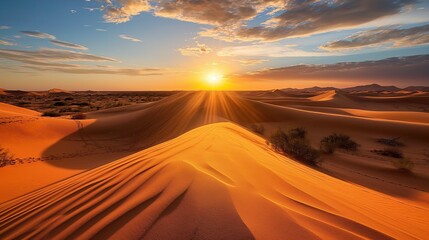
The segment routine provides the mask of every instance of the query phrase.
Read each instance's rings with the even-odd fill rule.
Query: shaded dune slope
[[[429,211],[400,201],[395,198],[335,179],[293,161],[270,150],[263,139],[232,123],[216,123],[197,128],[177,138],[51,185],[0,205],[0,239],[107,239],[286,239],[358,239],[362,238],[381,239],[421,239],[427,237],[429,232],[426,226]]]

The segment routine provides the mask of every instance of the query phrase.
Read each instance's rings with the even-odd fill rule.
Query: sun
[[[223,75],[219,73],[213,72],[208,74],[207,73],[206,80],[207,84],[211,86],[212,87],[217,87],[221,84],[223,79]]]

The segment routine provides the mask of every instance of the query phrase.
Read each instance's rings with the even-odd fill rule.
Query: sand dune
[[[19,107],[3,103],[0,102],[0,117],[3,117],[17,115],[38,116],[41,114],[36,111],[31,110],[24,108]]]
[[[0,237],[4,239],[21,238],[39,239],[56,238],[105,239],[109,237],[115,239],[284,239],[313,239],[326,238],[356,239],[360,238],[383,239],[393,238],[406,239],[424,239],[429,233],[426,223],[429,210],[406,204],[392,197],[341,181],[299,164],[271,151],[263,139],[235,125],[228,123],[218,123],[195,129],[177,138],[41,189],[0,205]]]

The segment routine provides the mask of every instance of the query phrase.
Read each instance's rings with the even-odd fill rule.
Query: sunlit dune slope
[[[200,127],[169,141],[59,182],[0,205],[0,238],[5,239],[77,239],[180,239],[329,239],[356,239],[360,238],[383,239],[393,238],[402,239],[424,239],[429,233],[426,224],[429,211],[400,201],[395,198],[335,179],[291,160],[270,150],[263,139],[232,123],[218,123]]]
[[[3,103],[0,102],[0,117],[4,118],[5,117],[17,115],[37,116],[40,116],[40,113],[37,112],[32,110],[15,106]]]

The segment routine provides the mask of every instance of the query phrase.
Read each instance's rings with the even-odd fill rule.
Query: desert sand
[[[358,97],[335,91],[324,92],[311,97],[297,98],[275,91],[266,94],[248,95],[244,97],[234,93],[214,92],[182,92],[154,103],[134,105],[88,113],[85,120],[41,117],[39,113],[5,104],[0,104],[0,145],[24,162],[0,168],[2,194],[0,198],[0,238],[5,239],[107,239],[321,239],[423,239],[429,237],[429,230],[426,225],[429,220],[429,170],[427,157],[429,132],[428,113],[415,111],[427,102],[425,94],[399,97]],[[322,137],[333,132],[349,133],[361,146],[361,150],[354,154],[341,152],[328,156],[321,168],[311,168],[272,150],[263,138],[245,129],[252,123],[264,124],[268,133],[279,127],[285,128],[301,126],[307,128],[311,143],[316,146]],[[369,150],[380,146],[373,140],[378,137],[400,137],[406,144],[402,151],[414,161],[415,168],[410,175],[394,170],[388,159],[373,154]]]

